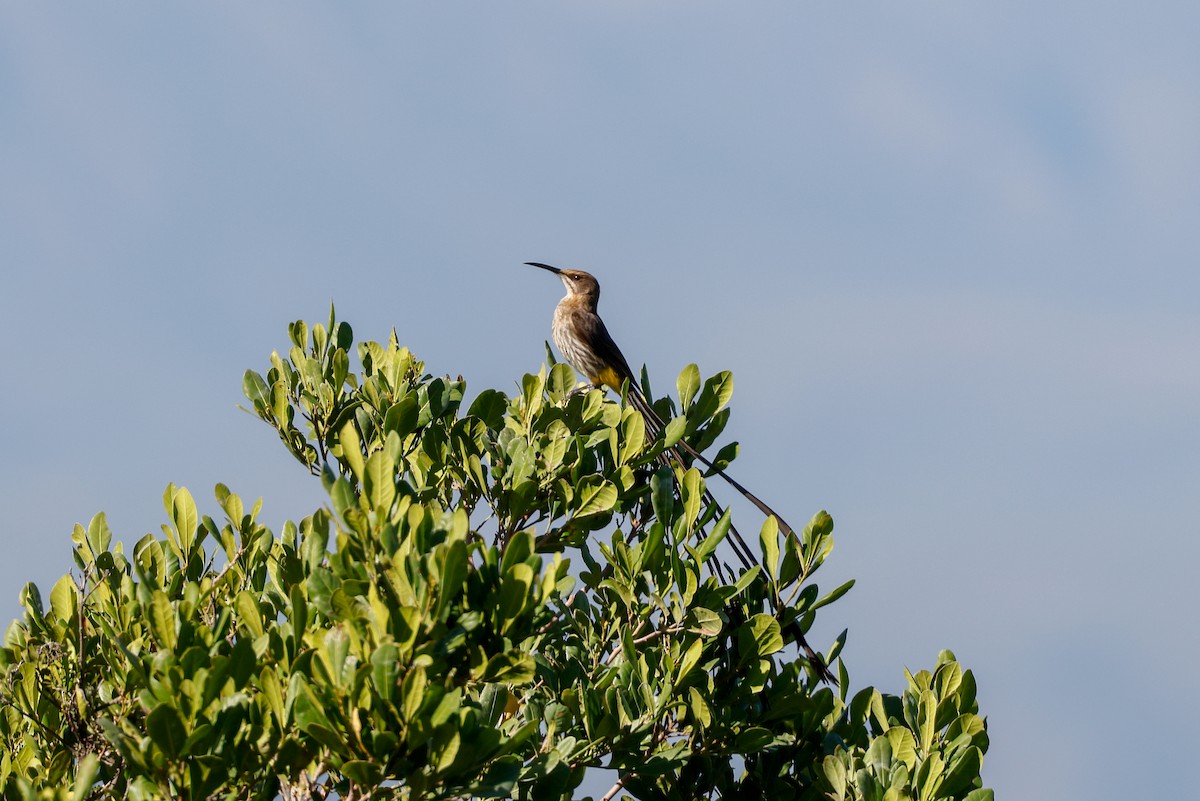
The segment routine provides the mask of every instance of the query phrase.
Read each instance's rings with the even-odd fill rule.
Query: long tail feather
[[[785,627],[785,631],[793,635],[796,643],[800,647],[809,663],[823,681],[833,686],[837,686],[837,679],[820,655],[807,643],[798,621],[793,621],[790,625]]]
[[[668,449],[669,457],[685,465],[678,448],[682,448],[689,456],[705,465],[724,480],[764,514],[775,518],[785,536],[794,532],[793,528],[774,510],[725,472],[681,439],[676,446]],[[797,620],[793,620],[785,629],[794,639],[821,680],[836,686],[837,680],[825,662],[807,642]],[[653,409],[646,398],[633,382],[628,381],[628,401],[642,414],[650,437],[656,437],[665,427],[665,423]],[[744,569],[760,565],[744,539],[731,523],[729,531],[731,547]],[[710,491],[706,487],[703,498],[715,508],[719,516],[725,512]],[[667,459],[660,457],[666,464]]]
[[[653,437],[657,436],[666,425],[652,408],[642,393],[630,384],[629,401],[642,414],[647,426],[648,432]],[[731,525],[729,531],[730,541],[733,549],[745,570],[758,565],[753,553],[735,526]],[[674,447],[665,452],[683,466],[687,466],[678,450]],[[706,489],[703,496],[708,503],[716,505],[716,498]],[[694,450],[681,440],[678,444],[682,445],[694,454]],[[719,515],[724,512],[718,504]]]
[[[713,462],[697,451],[682,438],[676,445],[681,448],[691,457],[700,462],[724,480],[764,514],[776,518],[784,535],[793,533],[794,529],[773,509],[722,469],[716,467]],[[634,406],[641,412],[656,434],[666,426],[639,390],[631,384],[629,397]]]

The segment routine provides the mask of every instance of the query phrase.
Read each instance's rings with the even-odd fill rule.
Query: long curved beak
[[[549,271],[556,274],[561,274],[562,270],[560,269],[543,263],[527,262],[526,265],[541,268]]]

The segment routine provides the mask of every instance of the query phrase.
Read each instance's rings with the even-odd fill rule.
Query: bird
[[[566,288],[566,293],[555,309],[552,324],[552,337],[560,353],[573,368],[584,375],[591,386],[608,388],[620,394],[624,391],[631,405],[641,413],[651,436],[657,436],[666,425],[642,392],[626,359],[597,312],[601,286],[593,275],[582,270],[560,268],[538,262],[525,262],[526,265],[546,270],[558,276]],[[699,461],[724,480],[767,516],[775,518],[785,536],[794,531],[783,518],[751,492],[681,439],[677,444],[693,459]],[[837,681],[822,658],[809,646],[797,621],[793,620],[783,628],[792,635],[819,677],[831,685]],[[731,525],[729,530],[734,551],[745,568],[750,569],[757,561],[736,528]],[[675,447],[667,452],[681,464],[685,464],[682,456]],[[705,489],[705,499],[720,511],[711,492]]]

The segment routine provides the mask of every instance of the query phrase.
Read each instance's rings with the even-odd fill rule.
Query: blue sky
[[[826,507],[837,521],[838,545],[821,583],[856,577],[859,585],[817,622],[817,643],[851,629],[846,655],[855,686],[903,687],[902,667],[924,668],[947,646],[976,672],[993,742],[984,777],[1005,798],[1107,799],[1177,795],[1191,762],[1198,641],[1192,585],[1200,514],[1200,270],[1195,269],[1200,212],[1200,12],[1194,4],[853,4],[625,2],[337,5],[209,3],[0,6],[0,305],[9,343],[0,412],[7,455],[0,468],[4,524],[0,614],[16,616],[18,588],[31,579],[47,587],[70,566],[69,529],[102,508],[127,543],[160,526],[162,488],[173,481],[208,499],[216,481],[264,502],[269,524],[306,515],[323,496],[262,425],[238,411],[241,372],[285,344],[287,321],[323,319],[332,299],[361,338],[384,338],[393,326],[435,373],[464,374],[472,388],[512,389],[522,373],[538,369],[560,284],[520,263],[531,260],[592,270],[605,287],[601,310],[627,356],[666,390],[687,362],[736,374],[732,436],[743,444],[735,473],[795,523]]]

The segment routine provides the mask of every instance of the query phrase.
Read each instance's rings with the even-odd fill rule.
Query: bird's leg
[[[591,382],[582,382],[572,389],[564,399],[567,400],[579,394],[585,394],[593,389],[599,389],[603,390],[603,385],[590,383]]]

